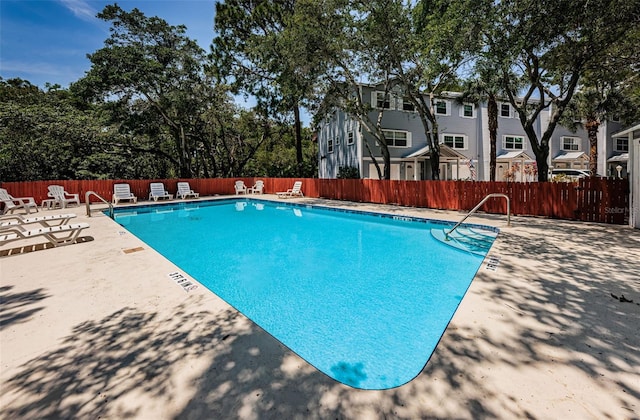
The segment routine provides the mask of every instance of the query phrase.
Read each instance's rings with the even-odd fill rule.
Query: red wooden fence
[[[511,198],[511,212],[516,215],[527,215],[615,224],[627,224],[629,212],[629,184],[627,180],[596,178],[585,178],[576,183],[536,183],[449,181],[411,181],[356,179],[307,179],[302,179],[304,196],[342,200],[450,210],[470,210],[489,193],[503,193]],[[285,191],[293,185],[295,178],[213,178],[207,179],[114,180],[44,181],[14,182],[2,182],[0,186],[6,189],[15,197],[33,197],[38,203],[47,198],[47,186],[53,184],[62,185],[68,193],[79,193],[82,202],[87,191],[93,191],[110,201],[114,183],[128,183],[133,193],[140,199],[147,199],[150,182],[163,182],[170,193],[175,193],[178,181],[188,181],[192,189],[204,196],[226,195],[234,194],[234,181],[241,179],[250,187],[258,179],[264,179],[266,193]],[[506,214],[506,202],[496,198],[484,204],[481,210],[490,213]]]

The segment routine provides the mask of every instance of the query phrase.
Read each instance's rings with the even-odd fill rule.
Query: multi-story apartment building
[[[489,180],[490,148],[487,103],[476,104],[459,102],[459,93],[443,93],[436,102],[435,110],[438,123],[438,141],[441,146],[440,179],[456,179]],[[383,110],[382,125],[390,152],[390,171],[392,179],[411,180],[431,179],[431,169],[426,136],[420,119],[411,102],[394,92],[386,96],[378,86],[364,85],[361,88],[363,100],[371,100],[371,120],[375,121],[380,110]],[[378,178],[377,172],[364,142],[368,141],[371,150],[381,166],[382,162],[380,147],[369,133],[363,129],[358,121],[339,109],[335,109],[318,127],[319,178],[336,178],[340,167],[356,167],[362,178]],[[509,102],[498,102],[497,161],[496,180],[537,181],[537,171],[534,154],[514,109]],[[557,125],[550,143],[549,168],[566,168],[589,169],[589,142],[586,130],[580,129],[575,132]],[[624,138],[612,138],[612,134],[622,128],[618,121],[606,121],[600,125],[598,136],[599,174],[605,176],[617,176],[616,167],[623,166],[622,176],[626,174],[626,163],[628,147]],[[550,114],[550,109],[542,114],[534,126],[539,137],[548,124]]]

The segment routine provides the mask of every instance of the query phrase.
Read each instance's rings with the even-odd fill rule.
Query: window
[[[443,100],[439,100],[435,102],[435,113],[438,115],[449,115],[449,106],[447,102]]]
[[[402,107],[401,107],[403,111],[408,111],[412,112],[415,111],[415,106],[411,101],[409,98],[406,97],[401,100],[402,104]]]
[[[504,139],[503,144],[503,148],[509,150],[524,150],[524,138],[519,136],[505,136]]]
[[[561,149],[565,151],[580,151],[581,149],[580,144],[581,146],[581,140],[580,138],[572,137],[562,137],[561,140]]]
[[[511,105],[508,103],[501,103],[500,106],[500,117],[511,118]]]
[[[376,91],[372,93],[372,99],[373,105],[375,108],[382,109],[391,109],[390,94],[385,96],[384,92]]]
[[[613,114],[611,117],[611,121],[614,122],[620,122],[620,116],[616,114]]]
[[[474,105],[472,104],[465,104],[467,103],[463,104],[462,105],[460,109],[460,116],[462,117],[471,118],[475,117],[475,112]]]
[[[629,150],[629,145],[628,138],[616,138],[615,141],[615,150],[621,152],[628,152]]]
[[[388,146],[393,147],[410,147],[410,138],[409,133],[405,131],[383,130],[384,135]]]
[[[467,137],[463,135],[447,134],[443,134],[443,139],[442,143],[452,148],[457,149],[467,149]]]
[[[328,140],[327,151],[327,153],[333,153],[334,149],[334,141],[335,140],[332,139]]]
[[[354,143],[354,133],[353,131],[349,131],[347,134],[347,145],[353,145]]]

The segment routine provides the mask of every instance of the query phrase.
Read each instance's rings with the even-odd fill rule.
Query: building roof
[[[636,125],[619,132],[611,134],[613,135],[611,136],[615,138],[618,137],[626,137],[631,133],[636,131],[640,131],[640,123]]]
[[[613,156],[606,161],[608,162],[628,162],[629,158],[629,154],[627,153],[623,153]]]
[[[552,159],[555,161],[573,161],[581,159],[582,160],[588,160],[590,159],[588,155],[584,152],[570,152],[562,151]]]
[[[440,157],[449,158],[453,158],[468,159],[466,156],[454,149],[444,144],[440,144]],[[422,148],[403,157],[406,158],[413,158],[420,157],[428,155],[430,149],[428,145]]]
[[[531,160],[535,160],[523,151],[514,151],[504,152],[504,151],[502,152],[496,156],[497,159],[504,160],[520,159]]]

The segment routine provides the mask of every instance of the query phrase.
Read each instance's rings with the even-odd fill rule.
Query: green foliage
[[[229,0],[216,3],[214,47],[211,56],[213,63],[211,69],[218,78],[224,80],[229,79],[235,92],[243,92],[255,96],[260,110],[275,118],[285,118],[293,121],[295,141],[297,175],[301,177],[304,166],[300,108],[312,95],[312,91],[324,62],[317,52],[322,44],[317,39],[322,32],[308,31],[309,23],[306,12],[307,8],[315,3],[308,1],[254,2],[247,0]]]
[[[0,168],[0,179],[7,181],[50,179],[80,179],[84,176],[79,169],[85,156],[91,153],[100,136],[100,115],[90,111],[84,111],[77,109],[67,91],[57,90],[42,91],[28,82],[18,79],[5,81],[0,80]]]
[[[360,90],[362,83],[374,83],[387,93],[410,99],[423,125],[431,150],[432,178],[438,179],[438,121],[432,110],[434,98],[445,90],[467,86],[455,77],[472,68],[469,100],[494,100],[496,95],[508,98],[516,111],[538,162],[540,180],[546,180],[549,141],[557,123],[582,118],[593,125],[612,112],[630,122],[638,119],[640,80],[637,75],[640,40],[636,1],[594,0],[587,4],[574,0],[461,0],[405,1],[395,0],[301,0],[280,2],[233,0],[216,3],[216,35],[210,56],[185,35],[185,26],[172,26],[158,17],[147,17],[135,8],[128,13],[115,4],[106,7],[98,16],[113,26],[103,48],[89,55],[93,68],[68,90],[48,85],[45,92],[23,80],[0,80],[0,180],[91,178],[129,178],[275,176],[317,176],[317,151],[310,132],[300,127],[300,108],[306,106],[316,111],[316,122],[337,106],[356,118],[378,145],[364,144],[372,157],[381,155],[388,164],[390,155],[382,132],[383,110],[373,109]],[[230,92],[257,95],[258,106],[251,111],[235,107]],[[553,110],[545,132],[537,133],[534,122],[548,106]],[[357,176],[353,168],[340,168],[339,178]]]
[[[339,179],[359,179],[360,177],[359,171],[357,167],[348,167],[340,166],[337,175],[338,180]]]

